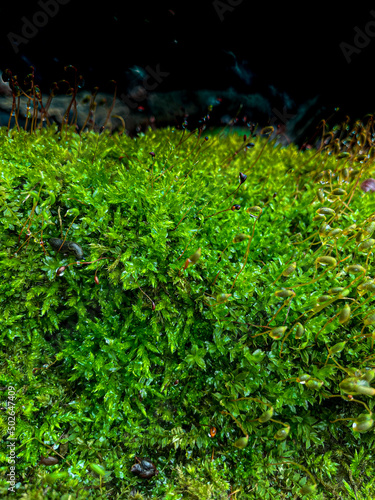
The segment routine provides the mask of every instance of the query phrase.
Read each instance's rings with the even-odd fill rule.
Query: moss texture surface
[[[375,313],[374,304],[375,192],[363,190],[363,182],[375,175],[370,121],[343,135],[344,128],[332,133],[321,149],[302,152],[292,145],[283,148],[275,144],[268,128],[249,137],[226,130],[203,134],[171,129],[152,131],[133,139],[117,133],[76,132],[51,126],[32,133],[0,129],[0,382],[3,390],[0,426],[3,439],[0,489],[2,497],[32,499],[114,498],[193,499],[255,499],[308,498],[374,498],[373,366]],[[9,422],[12,407],[15,415],[16,482],[14,495],[8,492]],[[160,473],[146,481],[129,472],[137,457],[150,457]],[[50,237],[79,246],[59,249],[48,242]],[[59,460],[54,466],[39,462],[47,455]]]

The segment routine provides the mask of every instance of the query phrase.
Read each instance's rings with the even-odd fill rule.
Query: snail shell
[[[58,463],[58,459],[56,457],[52,457],[48,456],[50,457],[44,457],[40,460],[39,464],[43,464],[48,466],[49,465],[54,465]]]
[[[61,252],[74,254],[77,259],[82,259],[83,257],[83,251],[81,247],[77,243],[70,241],[65,241],[63,244],[63,240],[58,238],[50,238],[46,241],[51,245],[53,249],[57,251],[60,249]]]

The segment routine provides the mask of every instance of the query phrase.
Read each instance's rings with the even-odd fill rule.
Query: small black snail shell
[[[46,239],[53,249],[57,251],[59,250],[59,248],[62,253],[69,253],[74,254],[77,259],[82,259],[83,257],[83,251],[81,247],[77,243],[70,241],[65,241],[63,244],[63,240],[58,238],[48,238],[50,239]]]
[[[242,172],[239,173],[240,179],[240,184],[244,183],[246,181],[247,177],[247,175],[242,173]]]
[[[147,479],[159,474],[159,472],[156,468],[156,467],[150,460],[146,458],[144,459],[139,459],[138,457],[134,457],[138,463],[136,463],[132,466],[131,471],[133,474],[137,475],[142,478]]]

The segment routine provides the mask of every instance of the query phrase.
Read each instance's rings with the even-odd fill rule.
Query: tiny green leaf
[[[104,468],[100,465],[92,463],[89,463],[89,467],[90,467],[92,471],[101,476],[104,476],[106,472]]]

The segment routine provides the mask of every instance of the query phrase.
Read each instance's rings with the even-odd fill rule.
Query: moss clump
[[[320,149],[301,152],[293,146],[279,148],[266,130],[253,135],[254,147],[248,149],[238,134],[217,133],[203,140],[201,134],[169,129],[151,131],[132,140],[120,133],[73,132],[73,127],[48,127],[28,133],[21,130],[0,130],[1,183],[0,188],[0,290],[1,386],[13,388],[14,400],[17,495],[21,498],[132,498],[203,499],[291,498],[300,491],[310,491],[310,498],[350,498],[352,493],[374,495],[372,394],[374,319],[373,246],[364,246],[375,230],[375,199],[371,192],[362,192],[359,183],[375,174],[371,148],[342,141],[339,153],[327,141]],[[129,473],[135,456],[150,457],[160,472],[147,482]],[[49,237],[82,247],[83,259],[72,252],[45,244]],[[8,464],[2,470],[1,493],[6,498]],[[9,437],[5,410],[0,423],[3,437]],[[58,458],[56,466],[39,463],[46,455]],[[0,458],[7,464],[7,451],[4,447]],[[307,467],[316,483],[312,483],[303,469]],[[366,427],[360,423],[366,409]]]

